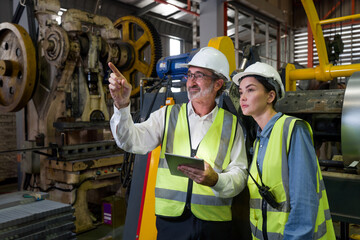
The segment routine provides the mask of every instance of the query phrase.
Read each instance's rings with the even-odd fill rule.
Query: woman
[[[253,239],[327,239],[336,239],[330,213],[325,189],[312,140],[312,131],[310,125],[303,120],[288,116],[275,110],[274,106],[277,100],[281,99],[285,93],[279,74],[272,66],[264,63],[257,62],[234,76],[233,80],[239,87],[241,108],[244,115],[252,116],[258,125],[257,135],[253,148],[253,159],[250,169],[248,183],[250,194],[250,221]]]

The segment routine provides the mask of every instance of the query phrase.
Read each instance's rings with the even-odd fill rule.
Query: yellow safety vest
[[[171,175],[165,159],[165,152],[186,156],[191,156],[191,145],[190,134],[187,115],[187,104],[177,105],[167,106],[165,125],[165,129],[160,156],[155,189],[155,214],[161,216],[174,217],[181,216],[184,211],[188,189],[188,178]],[[230,155],[235,135],[237,123],[236,117],[220,107],[213,123],[199,145],[196,154],[196,156],[205,160],[211,165],[216,172],[221,173],[228,165],[230,161]],[[193,186],[190,200],[192,213],[199,219],[210,221],[228,221],[232,220],[231,209],[232,198],[220,198],[215,195],[210,187],[204,186],[193,182]]]
[[[263,162],[262,180],[264,184],[269,187],[276,200],[280,204],[280,208],[274,209],[267,203],[266,220],[267,235],[269,240],[278,239],[283,239],[284,228],[289,216],[290,210],[289,183],[288,162],[287,158],[289,150],[291,135],[296,121],[300,119],[284,115],[275,122],[269,140]],[[317,192],[319,201],[319,205],[313,239],[323,239],[329,240],[336,239],[330,213],[327,196],[320,168],[318,162],[317,179]],[[253,239],[264,239],[262,229],[263,229],[262,202],[263,200],[254,181],[249,177],[248,182],[248,186],[250,193],[250,221]],[[261,184],[259,173],[256,165],[256,161],[259,148],[259,143],[255,140],[254,147],[254,157],[249,171],[260,186]],[[312,138],[312,131],[310,125],[304,121],[308,128]]]

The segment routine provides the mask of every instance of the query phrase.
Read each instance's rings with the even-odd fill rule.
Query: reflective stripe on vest
[[[192,203],[194,204],[198,204],[212,206],[210,205],[219,206],[224,206],[231,205],[231,199],[227,198],[220,199],[220,198],[213,196],[205,196],[196,194],[192,194]],[[182,201],[182,199],[186,198],[186,193],[173,190],[156,188],[155,191],[155,195],[161,196],[164,198],[172,198],[172,200],[181,201]]]
[[[170,113],[169,126],[168,125],[167,137],[166,152],[168,153],[172,153],[173,151],[173,146],[175,129],[178,117],[178,113],[179,115],[181,105],[175,104],[177,105],[172,106]]]
[[[187,104],[168,106],[166,117],[165,131],[159,163],[157,180],[155,192],[156,202],[156,214],[166,216],[180,216],[184,208],[186,199],[188,179],[183,177],[172,176],[169,171],[164,155],[165,151],[171,153],[187,156],[191,156],[191,151],[189,129],[187,118]],[[230,155],[237,123],[236,116],[220,108],[212,125],[200,143],[196,155],[200,158],[205,159],[213,167],[216,172],[220,173],[226,168],[230,161]],[[231,206],[232,198],[219,198],[214,195],[211,188],[193,182],[193,191],[191,197],[191,209],[194,215],[203,220],[216,221],[224,221],[231,220]],[[182,143],[177,145],[175,142]],[[212,149],[215,151],[208,151]]]
[[[288,153],[290,144],[291,134],[295,123],[298,119],[284,115],[278,119],[273,128],[269,140],[263,163],[263,181],[265,185],[269,186],[276,199],[281,206],[278,210],[267,204],[267,235],[269,239],[282,239],[285,225],[287,221],[290,210],[289,185],[288,164]],[[319,207],[313,239],[335,239],[324,183],[321,175],[321,171],[318,162],[317,176]],[[252,233],[255,239],[263,239],[262,226],[263,222],[262,215],[262,199],[255,184],[249,178],[248,183],[250,194],[250,217]],[[257,140],[254,144],[254,156],[250,172],[260,184],[260,180],[256,165],[257,155],[259,148],[259,144]],[[312,138],[312,132],[309,124],[305,122],[309,130]],[[281,156],[281,163],[277,161]],[[280,136],[281,140],[276,138]],[[265,171],[272,171],[272,175],[271,173]],[[279,176],[281,170],[281,179]],[[267,167],[268,165],[272,167]]]

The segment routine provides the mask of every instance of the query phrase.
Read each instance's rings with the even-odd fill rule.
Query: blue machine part
[[[163,78],[167,80],[168,79],[186,81],[185,77],[188,70],[188,68],[184,66],[183,65],[183,64],[187,64],[199,50],[200,49],[195,49],[197,50],[192,50],[191,52],[178,55],[174,56],[164,57],[160,59],[157,63],[156,68],[157,73],[159,78],[163,79]]]

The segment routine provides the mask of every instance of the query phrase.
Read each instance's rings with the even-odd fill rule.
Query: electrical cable
[[[154,87],[158,87],[153,98],[149,108],[144,119],[146,120],[149,116],[153,107],[158,94],[161,88],[161,84],[164,80],[164,78],[162,78],[159,83],[158,83],[151,88],[149,89],[153,89],[151,91],[154,89],[156,88]],[[148,88],[147,92],[150,92]]]
[[[76,190],[84,183],[87,181],[91,180],[95,180],[95,177],[88,177],[90,178],[83,179],[80,183],[75,185],[75,186],[71,191],[75,189]],[[77,200],[77,191],[75,191],[75,197],[73,203],[72,202],[71,206],[74,206]]]
[[[165,79],[165,77],[163,77],[159,82],[146,90],[147,93],[150,93],[152,91],[160,85],[162,84],[162,83]]]
[[[81,181],[80,183],[76,184],[72,184],[73,188],[69,189],[60,188],[53,185],[46,189],[42,189],[40,186],[36,186],[36,178],[35,174],[28,175],[27,173],[25,181],[27,182],[30,181],[28,178],[34,177],[34,182],[32,186],[30,183],[26,184],[26,186],[24,182],[24,190],[28,189],[27,188],[27,187],[31,187],[33,189],[38,189],[42,192],[48,192],[55,189],[58,190],[65,192],[71,192],[76,189],[80,187],[84,182],[91,180],[95,180],[95,177],[89,177]]]
[[[25,173],[25,176],[23,186],[23,190],[26,190],[30,185],[30,183],[32,175],[33,174]]]

